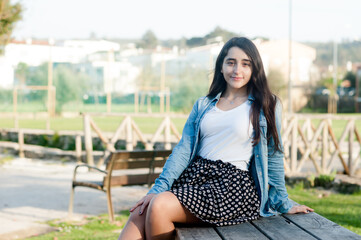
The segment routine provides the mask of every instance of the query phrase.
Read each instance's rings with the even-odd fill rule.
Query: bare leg
[[[174,229],[175,231],[174,223],[196,223],[201,224],[203,222],[191,213],[182,205],[174,194],[170,192],[164,192],[157,195],[152,199],[148,208],[145,225],[146,239],[170,239],[174,238]]]
[[[145,208],[144,212],[140,215],[139,216],[139,211],[141,206],[138,206],[130,215],[130,216],[118,239],[119,240],[123,240],[121,239],[128,240],[133,240],[145,239],[145,221],[147,213],[148,208]]]

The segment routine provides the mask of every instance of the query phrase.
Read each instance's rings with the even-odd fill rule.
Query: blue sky
[[[97,37],[114,38],[140,38],[150,28],[159,39],[176,39],[182,37],[204,36],[218,26],[249,37],[263,36],[275,39],[288,38],[289,0],[153,0],[12,0],[22,3],[25,8],[23,19],[17,26],[13,36],[18,39],[27,38],[53,38],[57,39],[86,38],[93,32]],[[361,39],[361,16],[361,0],[292,0],[292,39],[299,41],[339,41],[343,39]]]

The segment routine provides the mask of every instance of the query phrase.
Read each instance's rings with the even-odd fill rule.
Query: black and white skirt
[[[260,203],[254,181],[249,172],[238,169],[233,165],[220,160],[214,161],[197,157],[173,184],[170,190],[187,209],[197,217],[203,221],[218,226],[232,225],[258,219],[260,210]]]

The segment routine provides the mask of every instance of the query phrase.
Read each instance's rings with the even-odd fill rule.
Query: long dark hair
[[[270,90],[264,70],[262,60],[256,47],[253,42],[246,38],[242,37],[234,37],[225,44],[217,58],[215,68],[214,77],[207,96],[214,97],[220,92],[224,92],[226,90],[227,84],[221,71],[224,59],[231,47],[237,47],[243,50],[251,60],[252,68],[252,75],[250,80],[247,85],[247,94],[252,94],[254,101],[251,107],[251,120],[255,132],[253,142],[253,146],[257,145],[260,140],[260,136],[261,132],[259,122],[259,116],[262,109],[267,122],[267,141],[272,137],[275,145],[276,151],[281,151],[280,142],[276,126],[275,115],[275,109],[277,101],[277,96],[273,94]]]

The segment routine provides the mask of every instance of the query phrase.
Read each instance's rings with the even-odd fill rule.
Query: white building
[[[316,58],[316,51],[315,49],[300,43],[292,41],[291,48],[291,73],[290,77],[292,82],[292,108],[297,111],[307,104],[306,91],[307,87],[314,85],[314,76],[317,69],[313,63]],[[255,43],[259,50],[265,69],[267,75],[270,71],[275,70],[279,72],[283,79],[284,87],[288,86],[289,72],[289,45],[288,40],[280,40],[260,41],[256,40]],[[285,95],[283,99],[283,103],[286,107],[289,101]]]
[[[96,52],[107,51],[119,51],[120,47],[118,43],[102,40],[68,40],[60,42],[55,42],[55,44],[49,44],[53,41],[42,41],[30,39],[26,41],[11,41],[5,48],[5,52],[4,56],[0,58],[0,88],[12,88],[14,83],[14,71],[19,63],[22,62],[30,66],[38,66],[45,62],[50,61],[60,63],[70,63],[75,64],[85,60],[88,55]]]
[[[136,79],[141,71],[141,66],[136,66],[130,63],[127,58],[115,59],[115,55],[113,51],[110,51],[105,53],[95,53],[88,56],[88,60],[94,68],[101,68],[103,71],[103,87],[102,91],[106,93],[111,92],[123,93],[124,94],[134,93],[136,89]]]
[[[263,63],[265,68],[266,74],[272,69],[275,69],[281,72],[285,80],[288,79],[289,46],[288,40],[271,40],[269,41],[255,41],[261,55]],[[291,63],[291,79],[295,85],[309,84],[313,63],[316,58],[316,51],[315,49],[300,43],[292,41],[291,54],[292,58]]]

